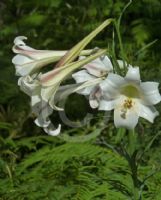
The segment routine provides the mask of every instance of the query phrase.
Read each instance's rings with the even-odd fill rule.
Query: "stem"
[[[137,156],[138,152],[137,148],[137,133],[136,135],[135,130],[130,130],[128,133],[128,146],[129,147],[125,148],[125,143],[121,144],[121,139],[120,142],[120,148],[112,147],[112,149],[110,144],[110,146],[105,143],[107,147],[111,149],[115,152],[122,156],[127,160],[131,173],[131,177],[133,184],[133,188],[132,192],[133,194],[132,199],[135,200],[141,200],[141,192],[140,194],[142,184],[139,179],[138,176],[138,169]],[[120,129],[119,130],[120,132]]]
[[[134,130],[130,130],[128,133],[128,145],[127,149],[123,148],[125,147],[121,145],[122,152],[122,156],[127,160],[131,173],[131,176],[133,184],[133,200],[139,200],[140,183],[139,179],[138,178],[138,165],[136,160],[137,154],[137,136]]]
[[[122,58],[123,58],[123,59],[124,73],[126,71],[126,67],[125,60],[127,60],[126,57],[123,46],[122,41],[122,40],[119,27],[117,22],[115,20],[114,22],[115,26],[117,35],[118,37],[119,44]]]
[[[136,152],[135,155],[131,157],[129,161],[129,165],[131,169],[131,175],[133,183],[133,195],[135,200],[138,200],[139,190],[139,186],[140,188],[139,183],[137,171],[138,167],[136,163]]]
[[[129,130],[128,137],[129,144],[128,147],[128,152],[130,156],[132,156],[136,150],[137,142],[137,135],[134,130]]]
[[[130,131],[129,132],[129,145],[128,160],[127,158],[129,165],[129,166],[131,170],[131,175],[133,183],[133,194],[134,200],[138,200],[139,194],[140,183],[139,182],[137,170],[138,170],[138,166],[136,162],[137,150],[137,136],[134,130]]]

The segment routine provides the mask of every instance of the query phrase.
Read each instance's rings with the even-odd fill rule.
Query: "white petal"
[[[113,110],[115,107],[115,102],[117,101],[114,100],[110,101],[104,100],[102,100],[100,101],[99,110],[110,111],[108,110]]]
[[[52,127],[50,127],[44,128],[44,130],[48,135],[55,136],[59,135],[61,130],[61,124],[59,124],[57,129],[54,129],[53,125]]]
[[[77,88],[76,88],[74,92],[76,92],[83,95],[90,95],[96,86],[98,86],[101,81],[102,83],[102,78],[94,78],[93,76],[89,75],[90,76],[91,76],[90,78],[83,82],[80,80],[80,86],[79,84]],[[88,72],[87,74],[87,78],[88,77]],[[78,78],[77,81],[79,82]],[[86,72],[85,73],[86,75]]]
[[[37,126],[45,128],[46,127],[48,127],[51,122],[48,120],[44,120],[40,115],[38,118],[37,117],[35,121],[34,121]]]
[[[123,60],[117,60],[117,61],[121,70],[122,69],[124,68],[124,64]],[[128,64],[125,60],[125,66],[128,67],[132,67],[132,65]]]
[[[49,103],[44,102],[39,95],[35,95],[31,97],[31,99],[32,113],[34,113],[37,117],[36,121],[35,119],[35,124],[40,127],[48,127],[51,123],[50,118],[49,120],[49,115],[51,115],[53,111],[53,109],[47,104]]]
[[[22,41],[27,39],[27,37],[23,36],[19,36],[14,39],[14,44],[17,45],[24,45],[26,44]]]
[[[89,100],[89,101],[91,108],[95,109],[96,108],[99,106],[99,101],[96,99],[93,99]]]
[[[138,111],[139,113],[140,104],[138,100],[136,100],[132,99],[132,107],[130,108],[124,108],[125,101],[129,100],[124,96],[120,96],[120,97],[116,102],[115,108],[114,111],[114,123],[116,127],[124,127],[128,129],[134,129],[138,122],[139,116]]]
[[[79,83],[67,85],[60,86],[59,89],[56,94],[56,99],[61,99],[59,100],[66,98],[71,94],[77,92],[79,94],[85,95],[89,95],[91,92],[94,86],[88,86],[84,85],[87,83],[85,82],[83,83]]]
[[[88,70],[82,70],[77,72],[73,74],[72,73],[72,77],[75,79],[76,83],[80,83],[94,79],[95,78],[86,71]]]
[[[75,79],[76,83],[81,83],[91,80],[95,79],[94,78],[92,75],[88,74],[89,73],[85,70],[82,70],[73,74],[72,75],[73,78]],[[79,94],[84,95],[89,95],[93,89],[95,87],[93,86],[89,87],[84,88],[86,89],[82,89],[76,92]]]
[[[29,65],[25,65],[24,67],[17,65],[15,67],[16,71],[16,75],[19,76],[24,76],[28,75],[33,71],[34,67],[28,64]]]
[[[35,60],[41,60],[45,58],[46,60],[47,58],[53,60],[53,62],[57,61],[68,52],[66,51],[58,51],[42,50],[37,50],[33,48],[26,45],[22,46],[13,46],[12,50],[14,51],[12,52],[19,54],[24,55],[31,58]]]
[[[44,101],[48,102],[53,94],[55,90],[54,86],[49,86],[51,87],[42,87],[41,90],[41,96]]]
[[[62,99],[66,99],[69,95],[73,93],[73,91],[81,84],[71,84],[67,85],[64,85],[60,86],[58,90],[55,95],[55,102],[58,102],[62,100]]]
[[[122,117],[122,112],[121,108],[116,108],[114,111],[114,122],[116,127],[124,127],[128,129],[134,129],[138,122],[138,119],[139,117],[137,113],[134,109],[128,109],[127,113],[126,114],[126,118]]]
[[[71,94],[76,92],[76,93],[84,95],[89,95],[91,93],[95,86],[99,84],[99,80],[93,79],[91,81],[87,81],[82,83],[71,84],[69,85],[60,86],[59,89],[56,94],[56,101],[58,101],[62,99],[66,98]]]
[[[38,59],[49,58],[53,58],[53,62],[56,61],[57,61],[67,53],[67,51],[57,51],[41,50],[34,50],[30,52],[27,53],[29,54],[25,54],[33,58],[34,59]],[[55,56],[55,60],[54,58]]]
[[[131,65],[128,69],[128,71],[126,75],[125,79],[129,81],[140,82],[140,74],[139,67],[131,67]]]
[[[161,100],[161,96],[158,89],[159,83],[155,82],[144,82],[140,84],[140,85],[142,92],[142,96],[145,102],[147,102],[148,105],[154,105],[160,102]]]
[[[46,87],[43,86],[41,89],[41,96],[44,101],[49,103],[49,104],[54,110],[61,111],[64,109],[59,107],[58,107],[55,105],[56,103],[55,97],[56,93],[57,92],[60,85],[60,83],[50,86]]]
[[[101,57],[94,60],[84,66],[84,68],[86,68],[89,73],[90,74],[96,77],[100,77],[104,74],[108,73],[113,70],[113,67],[111,62],[107,56],[103,56],[105,57]]]
[[[39,95],[34,95],[31,97],[31,107],[34,107],[35,105],[37,105],[37,104],[42,105],[40,103],[41,102],[41,97]],[[40,108],[38,110],[36,113],[39,113]],[[40,107],[40,106],[39,106]],[[36,110],[37,110],[37,109]],[[34,113],[35,113],[35,112]]]
[[[117,97],[115,96],[119,95],[119,91],[122,86],[126,84],[126,82],[123,77],[120,76],[116,74],[110,73],[106,79],[100,83],[100,87],[105,94],[106,92],[106,95],[108,95],[112,98]]]
[[[96,60],[92,61],[84,66],[83,68],[87,69],[88,73],[96,77],[100,77],[101,75],[101,71],[105,71],[106,69],[102,61],[101,63],[98,57]]]
[[[32,54],[34,54],[35,52],[35,55],[38,50],[35,49],[24,44],[25,45],[20,44],[22,45],[17,46],[19,45],[14,45],[12,49],[14,53],[20,54],[28,56],[32,58]]]
[[[61,126],[60,123],[58,127],[56,130],[54,126],[48,117],[44,118],[43,119],[42,115],[39,115],[37,119],[34,121],[37,126],[45,128],[44,129],[44,130],[48,135],[55,136],[59,135],[59,134],[61,130]]]
[[[18,80],[18,85],[19,85],[21,90],[25,93],[30,96],[35,94],[39,93],[39,90],[40,86],[39,81],[35,79],[35,80],[30,76],[23,76],[25,77],[20,77]]]
[[[41,118],[46,120],[47,117],[52,114],[53,110],[48,104],[48,103],[43,101],[40,96],[36,95],[34,97],[33,95],[31,99],[32,113],[33,113],[38,116],[41,116]]]
[[[16,71],[16,75],[21,76],[25,76],[29,74],[33,71],[37,64],[37,62],[32,60],[29,58],[25,56],[21,55],[17,55],[12,59],[12,63],[15,64]]]
[[[79,94],[83,95],[87,96],[85,95],[91,95],[89,94],[93,91],[94,87],[95,86],[90,86],[92,87],[88,87],[84,89],[82,89],[76,92]]]
[[[12,63],[16,65],[23,65],[27,63],[33,62],[33,59],[31,59],[28,57],[23,55],[19,55],[19,54],[13,57],[15,58],[12,59]]]
[[[112,71],[113,71],[113,66],[110,59],[109,60],[108,56],[103,56],[105,57],[101,57],[101,61],[102,61],[109,72]]]
[[[140,107],[139,116],[142,117],[152,123],[153,123],[153,122],[155,118],[155,117],[159,115],[159,112],[152,106],[146,106],[142,104],[140,104]]]
[[[89,102],[91,107],[93,108],[97,108],[99,106],[101,95],[102,97],[102,92],[99,86],[95,86],[91,92],[89,98]]]
[[[57,92],[59,87],[60,87],[60,83],[56,85],[55,85],[53,90],[52,91],[52,95],[50,97],[49,101],[49,105],[55,110],[59,111],[63,111],[64,109],[57,106],[56,105],[55,96]]]

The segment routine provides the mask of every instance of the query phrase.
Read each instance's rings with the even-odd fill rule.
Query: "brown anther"
[[[132,108],[133,104],[133,103],[131,99],[126,99],[124,102],[123,107],[124,105],[124,108],[128,109]]]
[[[121,115],[120,116],[124,119],[126,119],[127,111],[127,110],[132,108],[133,104],[132,100],[131,99],[127,99],[124,101],[123,108],[121,110]]]
[[[100,75],[101,77],[105,77],[109,74],[108,73],[107,71],[102,71],[104,70],[100,71]]]

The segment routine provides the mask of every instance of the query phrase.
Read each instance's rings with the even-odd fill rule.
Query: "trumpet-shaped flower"
[[[16,37],[14,41],[13,52],[17,54],[12,60],[13,64],[15,65],[16,71],[16,75],[21,76],[25,76],[33,73],[42,67],[50,63],[58,61],[61,57],[65,55],[67,51],[57,51],[41,50],[37,50],[26,45],[23,40],[26,40],[27,38],[23,36],[18,36],[20,37]]]
[[[104,81],[100,83],[100,87],[102,90],[105,98],[100,101],[99,110],[114,110],[114,122],[116,127],[125,127],[129,129],[133,129],[137,125],[139,117],[143,117],[150,122],[153,122],[155,117],[159,114],[153,105],[157,104],[161,101],[161,97],[159,93],[158,86],[159,84],[156,82],[141,82],[140,77],[139,67],[132,67],[130,66],[126,75],[124,78],[116,74],[110,74]]]
[[[33,76],[29,76],[29,75],[24,77],[20,77],[18,81],[18,85],[20,86],[21,90],[31,97],[31,103],[32,113],[37,117],[34,122],[35,122],[36,125],[43,128],[46,133],[50,135],[55,136],[59,134],[61,129],[61,125],[59,123],[58,128],[55,129],[49,117],[53,112],[53,109],[49,106],[48,102],[46,102],[42,99],[41,94],[41,86],[39,82],[36,78],[37,78],[35,74]]]
[[[82,70],[73,74],[72,77],[75,79],[76,83],[83,83],[90,80],[90,81],[95,79],[98,78],[102,78],[102,80],[101,82],[105,81],[104,80],[108,75],[110,73],[113,71],[113,67],[111,62],[109,58],[107,56],[103,56],[96,59],[85,65],[83,66],[84,70]],[[89,101],[92,108],[97,108],[99,105],[100,100],[102,95],[102,91],[98,83],[97,85],[92,85],[94,86],[87,87],[78,92],[80,94],[85,95],[89,95]],[[81,57],[80,59],[82,59]]]
[[[15,66],[16,70],[16,75],[20,76],[24,76],[29,75],[34,73],[42,67],[46,65],[57,61],[64,56],[67,52],[68,51],[60,51],[42,50],[37,50],[26,45],[24,41],[25,40],[28,38],[24,36],[19,36],[15,38],[13,49],[12,47],[13,52],[17,54],[12,60],[12,62]],[[80,52],[80,55],[88,55],[90,54],[92,50],[84,50]]]

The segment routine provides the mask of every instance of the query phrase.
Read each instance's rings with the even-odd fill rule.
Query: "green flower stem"
[[[134,130],[130,130],[128,134],[129,139],[129,143],[127,151],[128,155],[128,159],[127,159],[129,166],[131,170],[131,175],[133,183],[133,194],[134,200],[138,200],[139,198],[139,193],[140,183],[138,179],[138,173],[137,175],[138,165],[136,161],[137,151],[137,135]]]
[[[138,164],[136,160],[138,151],[137,150],[137,135],[134,130],[130,130],[128,133],[128,145],[125,149],[124,145],[121,145],[121,152],[119,151],[117,152],[121,155],[127,160],[131,173],[131,176],[133,184],[133,191],[132,189],[133,196],[132,200],[139,200],[140,186],[141,185],[139,180],[138,177]]]
[[[128,143],[128,149],[127,150],[130,156],[132,156],[136,150],[137,148],[137,135],[134,130],[129,130],[128,137],[128,141],[129,145]]]

